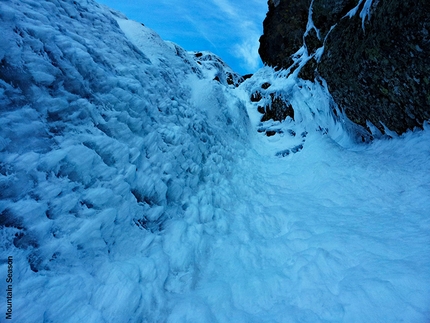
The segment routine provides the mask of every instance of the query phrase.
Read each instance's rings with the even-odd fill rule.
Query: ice
[[[0,237],[0,272],[7,272],[6,258],[14,256],[13,321],[20,322],[362,322],[427,322],[430,318],[430,223],[428,216],[430,209],[430,126],[426,124],[401,136],[379,134],[375,141],[362,143],[363,132],[337,109],[323,79],[314,83],[296,78],[300,68],[311,56],[303,46],[294,58],[297,67],[293,73],[264,67],[244,81],[216,56],[208,52],[190,53],[172,43],[163,41],[154,31],[92,1],[54,1],[8,0],[0,3],[0,26],[5,35],[0,42]],[[262,121],[257,106],[269,104],[272,95],[281,96],[294,108],[294,119]],[[261,102],[251,102],[249,97],[258,90],[262,96]],[[4,313],[6,302],[0,300],[0,313]],[[1,279],[0,290],[6,290],[6,281]]]
[[[363,8],[360,13],[360,17],[362,20],[362,25],[364,31],[364,25],[366,18],[369,19],[370,19],[370,9],[372,5],[373,1],[374,0],[366,0],[366,1],[363,6]]]
[[[364,32],[365,30],[365,26],[364,26],[366,18],[370,20],[370,11],[371,7],[373,4],[373,0],[365,0],[365,1],[359,15],[362,20],[362,28]],[[363,2],[363,0],[360,0],[356,6],[348,12],[345,16],[350,18],[354,16],[355,16]],[[375,1],[375,7],[378,3],[378,1]]]
[[[308,19],[305,34],[304,32],[304,37],[306,37],[312,29],[315,30],[318,39],[321,39],[320,32],[318,28],[316,28],[315,24],[314,24],[312,16],[313,10],[313,3],[314,1],[312,0],[310,4],[308,16]]]

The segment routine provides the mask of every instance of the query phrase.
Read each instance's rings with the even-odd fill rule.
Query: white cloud
[[[230,16],[230,18],[236,19],[240,18],[239,15],[236,10],[236,7],[233,6],[228,3],[227,1],[223,0],[213,0],[213,1],[217,7],[221,9],[221,11],[222,11]]]
[[[258,40],[258,36],[250,37],[246,39],[240,44],[236,44],[234,47],[234,55],[244,61],[244,66],[249,70],[254,70],[258,69],[261,65],[261,61],[258,52],[259,44]]]
[[[216,44],[213,42],[211,38],[212,38],[210,33],[207,32],[207,24],[203,23],[199,20],[194,19],[192,15],[187,14],[183,16],[195,29],[202,37],[203,38],[215,48],[217,48]]]
[[[254,11],[260,11],[260,16],[263,17],[264,13],[262,5],[263,1],[256,1],[252,2],[248,1],[237,1],[234,6],[226,0],[212,0],[213,4],[218,7],[221,12],[225,14],[223,21],[231,38],[235,40],[229,50],[233,56],[243,61],[242,67],[248,70],[257,70],[261,65],[261,61],[258,53],[259,43],[259,38],[261,34],[262,18],[256,19],[254,15],[248,14]],[[266,3],[264,0],[264,7]]]
[[[121,1],[111,0],[97,0],[117,7],[133,19],[142,22],[159,33],[163,39],[173,41],[189,50],[209,50],[214,52],[222,58],[235,70],[241,69],[242,72],[255,71],[260,65],[258,50],[259,45],[258,40],[262,32],[262,23],[267,10],[267,0],[239,0],[235,1],[227,0],[212,0],[208,1],[194,0],[181,1],[173,0],[125,0]]]

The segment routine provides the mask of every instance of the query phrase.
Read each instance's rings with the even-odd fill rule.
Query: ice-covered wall
[[[121,322],[133,312],[134,321],[141,322],[141,317],[166,317],[163,289],[186,288],[179,275],[205,253],[205,246],[178,236],[176,245],[174,236],[164,243],[158,232],[189,230],[186,221],[199,223],[199,230],[209,230],[222,225],[225,216],[223,192],[213,193],[210,200],[195,195],[197,191],[213,190],[230,176],[231,169],[224,163],[240,157],[245,141],[248,119],[244,106],[229,94],[229,87],[212,79],[228,70],[235,79],[239,77],[224,65],[198,64],[193,55],[174,44],[165,42],[152,30],[92,1],[81,0],[71,1],[7,0],[0,3],[0,196],[0,213],[2,257],[14,256],[14,290],[25,290],[26,294],[16,292],[13,309],[15,322],[78,322],[84,318],[88,322]],[[170,219],[170,226],[166,227],[165,220]]]

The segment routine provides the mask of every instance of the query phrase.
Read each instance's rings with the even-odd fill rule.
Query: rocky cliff
[[[300,70],[299,77],[312,80],[320,76],[326,80],[330,91],[336,103],[352,121],[368,129],[373,128],[368,122],[369,121],[383,133],[387,128],[400,134],[409,129],[422,126],[423,122],[430,118],[430,3],[426,0],[313,0],[269,0],[269,9],[264,24],[264,33],[260,40],[260,56],[265,64],[282,68],[294,67],[293,55],[301,49],[305,49],[306,57],[310,58],[304,67]]]

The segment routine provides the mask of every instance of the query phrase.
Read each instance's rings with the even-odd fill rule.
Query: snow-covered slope
[[[210,53],[191,54],[174,44],[161,40],[154,31],[90,0],[7,0],[0,2],[0,206],[1,243],[0,318],[10,309],[13,322],[422,322],[430,320],[430,129],[363,145],[357,143],[348,120],[331,112],[332,101],[323,83],[312,84],[265,67],[244,81]],[[294,120],[260,122],[259,105],[270,104],[271,95],[281,96],[294,107]],[[262,94],[262,102],[250,102],[250,96],[257,91]],[[14,281],[5,282],[9,267]],[[14,297],[7,299],[9,287]],[[233,85],[227,82],[230,72]]]

